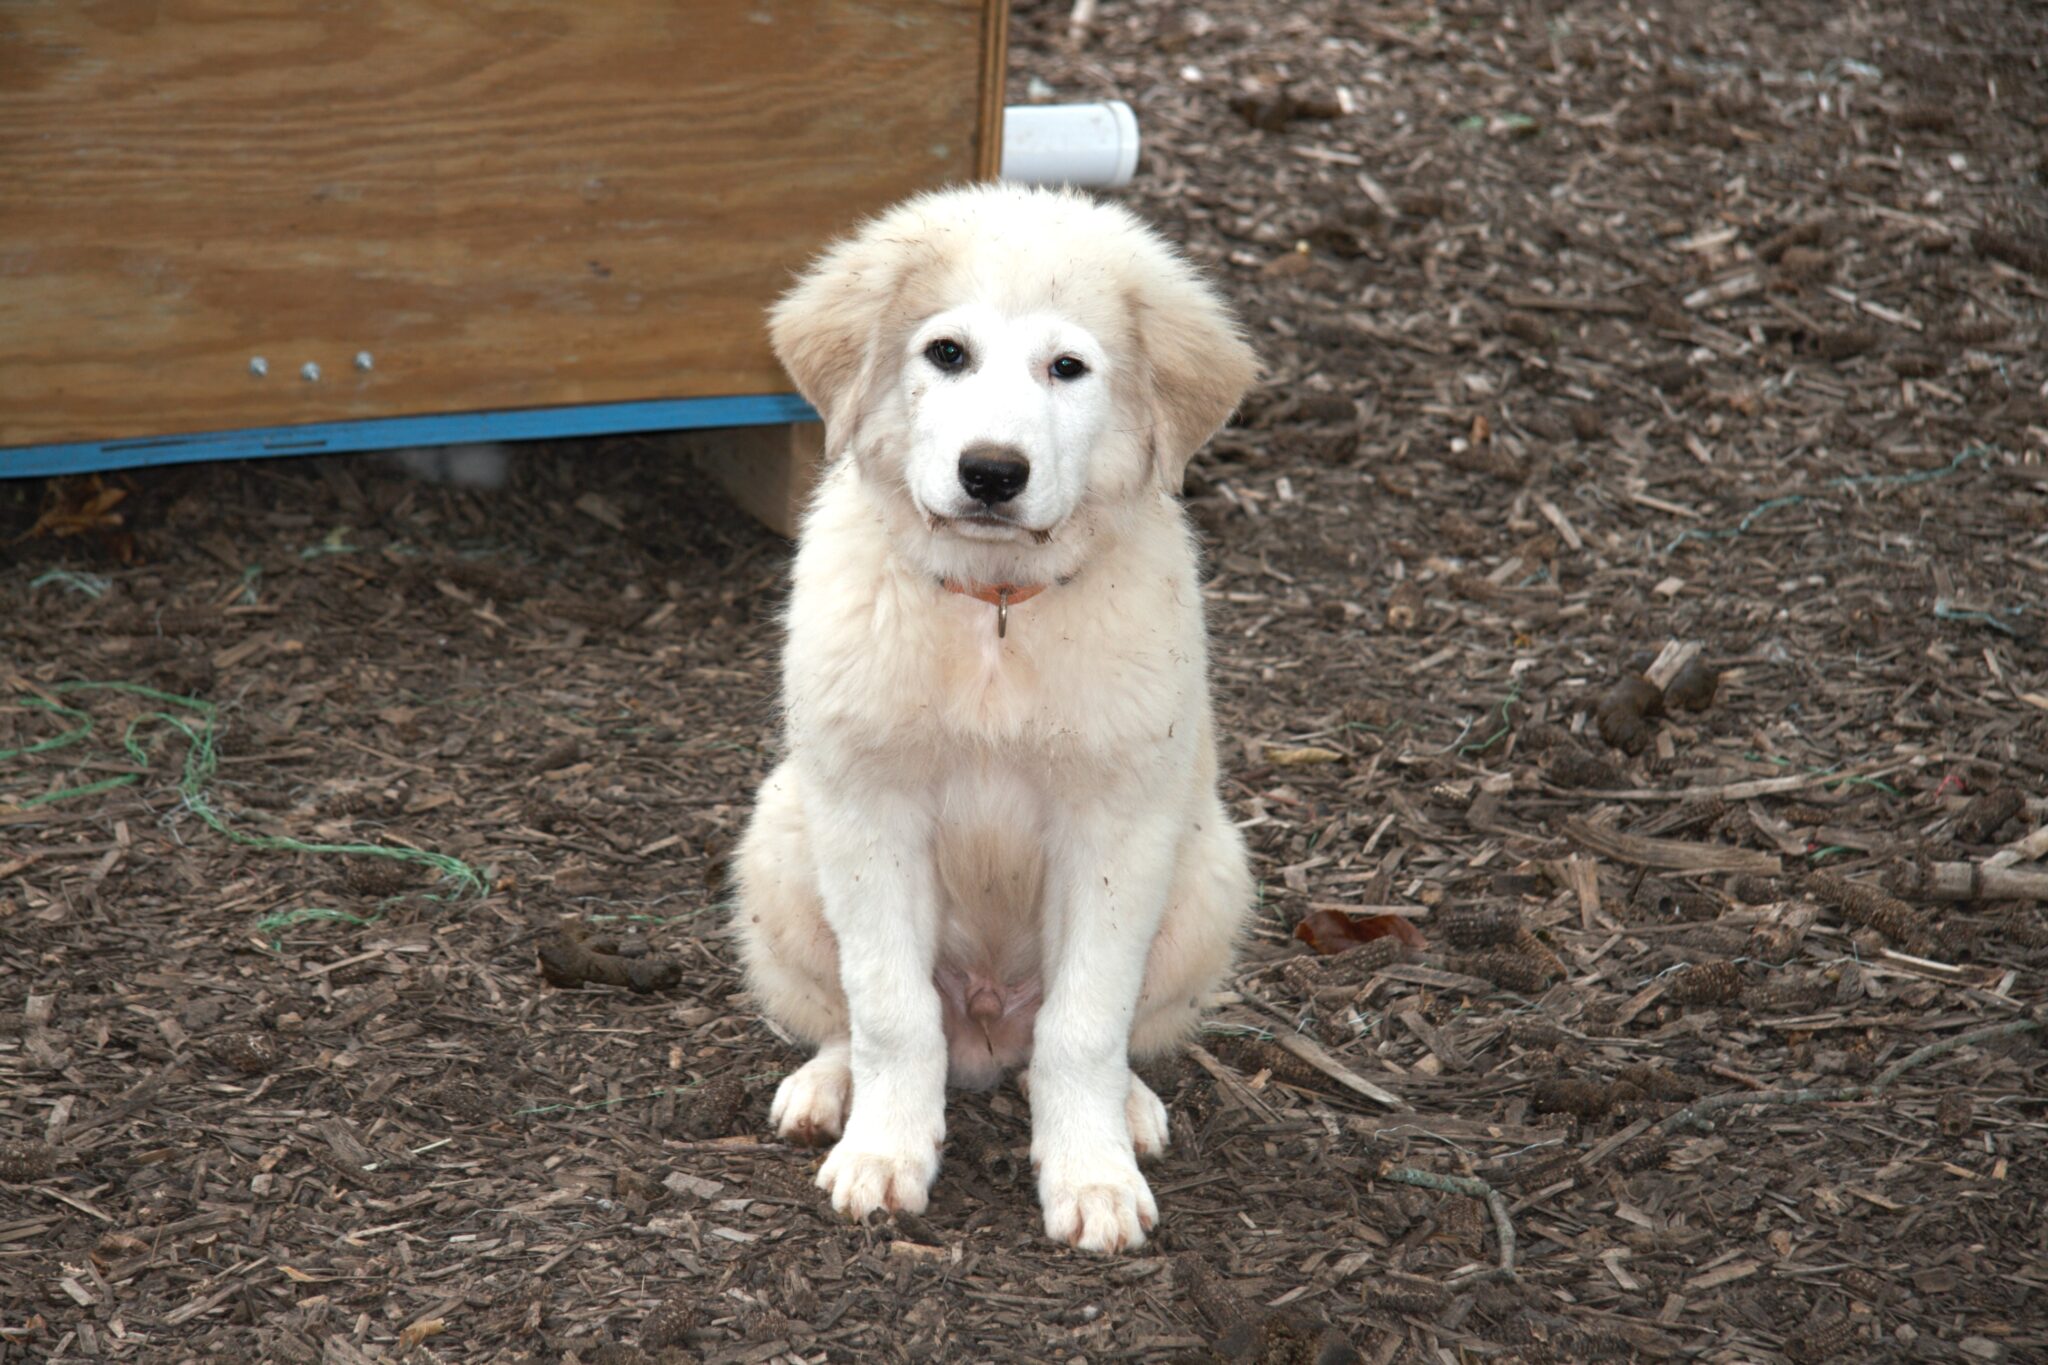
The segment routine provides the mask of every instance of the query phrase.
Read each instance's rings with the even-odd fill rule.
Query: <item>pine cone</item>
[[[2023,795],[2017,787],[2008,785],[1991,789],[1972,799],[1958,816],[1953,827],[1956,840],[1970,844],[1988,844],[2004,824],[2019,813],[2024,803]]]
[[[1928,937],[1924,917],[1912,907],[1876,887],[1851,881],[1829,872],[1813,872],[1805,880],[1806,891],[1823,904],[1838,910],[1844,920],[1855,926],[1874,929],[1892,943],[1911,948],[1923,945]]]
[[[1746,987],[1742,995],[1744,1007],[1752,1013],[1802,1013],[1818,1007],[1832,995],[1831,988],[1824,984],[1795,976],[1781,977]]]
[[[676,1124],[687,1136],[698,1139],[722,1137],[732,1133],[745,1103],[746,1095],[743,1083],[735,1071],[727,1071],[705,1082],[688,1093],[686,1102],[676,1116]]]
[[[1725,1004],[1736,1000],[1742,992],[1743,982],[1740,968],[1734,963],[1723,959],[1684,967],[1667,978],[1665,995],[1679,1005]]]
[[[269,1072],[277,1065],[281,1054],[276,1042],[270,1035],[257,1031],[241,1031],[228,1036],[220,1041],[214,1052],[222,1062],[245,1075],[259,1075]]]
[[[1617,1083],[1626,1083],[1643,1095],[1654,1100],[1689,1102],[1700,1097],[1702,1089],[1693,1079],[1665,1067],[1648,1064],[1634,1064],[1623,1069],[1616,1077]]]
[[[686,1289],[677,1289],[669,1294],[648,1316],[643,1323],[640,1335],[640,1346],[646,1350],[660,1350],[668,1347],[684,1345],[687,1334],[698,1326],[700,1315],[696,1301]]]
[[[1400,1317],[1435,1318],[1449,1307],[1450,1295],[1439,1286],[1411,1281],[1369,1282],[1363,1289],[1364,1306],[1368,1312]]]
[[[1625,785],[1621,771],[1612,762],[1574,747],[1561,750],[1545,770],[1546,779],[1557,787],[1574,790],[1591,789],[1616,789]]]
[[[1661,1162],[1670,1144],[1663,1138],[1653,1132],[1644,1134],[1623,1144],[1614,1150],[1610,1159],[1615,1168],[1625,1174],[1645,1169]]]
[[[1811,1320],[1785,1341],[1785,1354],[1798,1365],[1818,1365],[1848,1350],[1856,1340],[1854,1322],[1843,1314],[1830,1314]]]
[[[366,897],[381,898],[398,894],[406,889],[413,879],[408,867],[400,861],[379,857],[350,858],[344,867],[343,880],[350,891]]]
[[[1441,938],[1452,947],[1464,952],[1475,952],[1515,941],[1522,926],[1518,909],[1504,905],[1479,905],[1446,909],[1433,918],[1432,924]]]
[[[1241,1072],[1254,1075],[1266,1070],[1277,1080],[1301,1089],[1322,1090],[1329,1087],[1328,1078],[1293,1053],[1266,1039],[1247,1035],[1221,1038],[1213,1049],[1218,1057]]]
[[[1611,1090],[1607,1084],[1576,1079],[1551,1079],[1536,1082],[1531,1092],[1531,1108],[1538,1113],[1564,1113],[1588,1120],[1599,1118],[1611,1109]]]
[[[58,1150],[50,1144],[39,1140],[0,1141],[0,1178],[12,1182],[24,1182],[45,1178],[54,1173],[58,1165]]]
[[[1539,994],[1561,975],[1544,962],[1525,955],[1510,947],[1498,947],[1477,954],[1463,955],[1459,954],[1445,955],[1447,968],[1490,981],[1506,989],[1524,994]]]
[[[1729,893],[1736,899],[1747,905],[1765,904],[1784,898],[1784,892],[1778,879],[1744,873],[1732,877],[1728,885]]]

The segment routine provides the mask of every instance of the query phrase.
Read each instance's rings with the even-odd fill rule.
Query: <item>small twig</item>
[[[1368,1081],[1337,1061],[1311,1039],[1298,1034],[1280,1033],[1273,1040],[1277,1045],[1349,1090],[1392,1109],[1404,1110],[1409,1107],[1400,1097]]]
[[[1584,789],[1556,788],[1552,794],[1568,795],[1576,799],[1700,802],[1716,799],[1731,801],[1744,800],[1759,796],[1783,794],[1811,787],[1882,776],[1907,765],[1888,765],[1815,772],[1801,775],[1747,780],[1722,784],[1674,788]]]
[[[2048,856],[2048,825],[2044,825],[1992,855],[1986,862],[1985,867],[2005,868],[2022,861],[2031,862]],[[2034,803],[2029,801],[2029,810],[2034,809]]]
[[[1871,1084],[1872,1092],[1884,1090],[1907,1070],[1927,1060],[1978,1042],[2040,1029],[2040,1023],[2032,1019],[2021,1019],[1984,1027],[1926,1045],[1909,1054],[1880,1073]]]
[[[1862,1084],[1844,1087],[1728,1092],[1708,1097],[1661,1121],[1655,1130],[1660,1134],[1696,1122],[1705,1115],[1721,1109],[1752,1104],[1785,1104],[1847,1101],[1867,1097],[1871,1088]]]
[[[1900,867],[1892,880],[1899,894],[1938,901],[2001,900],[2048,901],[2048,872],[2010,866],[1958,861]]]
[[[1649,668],[1645,670],[1644,677],[1661,691],[1667,689],[1675,677],[1703,651],[1701,642],[1672,640],[1667,642]]]
[[[1186,1048],[1187,1055],[1206,1071],[1218,1084],[1227,1098],[1238,1105],[1271,1121],[1277,1120],[1279,1114],[1241,1078],[1200,1045],[1191,1043]]]
[[[1500,1246],[1499,1264],[1495,1270],[1483,1273],[1490,1277],[1508,1280],[1515,1280],[1517,1241],[1508,1206],[1502,1194],[1492,1186],[1476,1178],[1447,1175],[1403,1167],[1381,1171],[1380,1178],[1390,1181],[1447,1193],[1461,1194],[1484,1201],[1492,1215]]]
[[[1908,1070],[1926,1061],[1980,1041],[2038,1030],[2042,1024],[2030,1018],[1988,1026],[1925,1045],[1892,1064],[1867,1084],[1825,1088],[1729,1092],[1707,1097],[1659,1122],[1655,1131],[1661,1134],[1698,1122],[1702,1116],[1722,1109],[1754,1104],[1791,1104],[1841,1102],[1876,1097]]]
[[[1619,832],[1577,817],[1567,817],[1563,823],[1564,833],[1577,843],[1600,855],[1619,861],[1658,869],[1692,872],[1729,872],[1775,876],[1784,871],[1781,859],[1776,855],[1718,845],[1645,837]]]

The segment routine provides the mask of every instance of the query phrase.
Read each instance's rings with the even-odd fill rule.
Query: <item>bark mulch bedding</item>
[[[654,440],[530,450],[502,493],[433,487],[365,457],[182,468],[61,486],[0,485],[0,1359],[277,1361],[1839,1361],[2048,1360],[2048,1133],[2040,1029],[2048,996],[2048,345],[2048,12],[2019,0],[1925,4],[1107,3],[1085,42],[1068,42],[1066,4],[1019,4],[1012,52],[1018,98],[1131,98],[1149,139],[1135,205],[1217,272],[1253,327],[1270,375],[1189,479],[1208,558],[1228,801],[1253,845],[1263,888],[1256,931],[1199,1047],[1155,1072],[1177,1143],[1151,1173],[1165,1221],[1142,1254],[1090,1261],[1040,1239],[1017,1092],[957,1096],[934,1206],[921,1218],[842,1226],[809,1187],[817,1156],[770,1140],[766,1100],[797,1054],[748,1011],[721,926],[721,863],[775,749],[776,621],[789,554]]]

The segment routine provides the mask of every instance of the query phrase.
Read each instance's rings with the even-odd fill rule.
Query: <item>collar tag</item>
[[[1046,585],[1042,584],[1021,585],[1014,583],[982,584],[943,578],[940,585],[949,592],[973,597],[996,607],[997,634],[999,639],[1006,638],[1009,607],[1014,603],[1020,603],[1042,592]]]

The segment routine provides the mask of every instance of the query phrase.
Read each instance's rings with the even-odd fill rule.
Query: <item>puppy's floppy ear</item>
[[[1168,256],[1135,285],[1131,299],[1135,339],[1148,372],[1153,420],[1154,455],[1162,484],[1178,496],[1187,464],[1195,453],[1226,420],[1259,373],[1259,362],[1221,296],[1188,264],[1176,256]]]
[[[770,338],[775,353],[805,399],[818,410],[834,440],[847,430],[848,420],[858,411],[858,395],[869,386],[882,323],[906,273],[906,244],[880,220],[830,247],[770,310]]]

